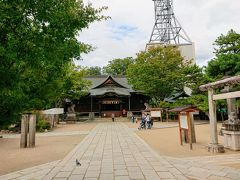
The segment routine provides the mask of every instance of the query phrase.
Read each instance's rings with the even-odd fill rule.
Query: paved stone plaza
[[[198,158],[190,158],[184,159],[172,158],[158,155],[142,140],[130,129],[122,123],[114,123],[110,122],[100,124],[89,133],[84,140],[80,143],[62,160],[30,168],[3,176],[0,176],[0,180],[11,179],[42,179],[47,180],[54,179],[64,180],[62,179],[77,180],[127,180],[131,179],[140,180],[177,179],[240,179],[240,170],[232,168],[216,165],[223,159],[235,162],[240,160],[240,155],[221,156]],[[83,164],[80,166],[76,166],[76,158]],[[158,142],[163,144],[164,147],[164,142]]]

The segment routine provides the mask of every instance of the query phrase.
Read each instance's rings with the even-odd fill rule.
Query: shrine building
[[[128,83],[127,78],[123,76],[90,76],[85,78],[91,82],[91,86],[89,87],[89,91],[88,95],[81,98],[77,101],[74,101],[76,113],[84,114],[88,114],[92,113],[97,117],[110,117],[114,113],[115,117],[127,116],[127,112],[131,111],[135,115],[142,113],[140,112],[145,109],[144,103],[146,103],[150,98],[142,94],[144,93],[134,91]]]

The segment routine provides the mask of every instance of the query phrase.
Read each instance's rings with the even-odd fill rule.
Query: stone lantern
[[[240,121],[237,117],[235,113],[236,112],[231,112],[231,114],[229,116],[228,120],[224,121],[223,126],[225,129],[223,130],[224,140],[224,147],[233,150],[240,150]]]

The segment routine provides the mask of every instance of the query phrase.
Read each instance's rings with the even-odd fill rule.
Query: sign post
[[[193,141],[193,133],[195,132],[192,132],[192,117],[191,113],[193,112],[197,112],[198,110],[194,107],[190,106],[186,106],[184,107],[180,107],[170,110],[170,112],[178,112],[179,131],[180,143],[182,145],[184,144],[182,143],[184,139],[190,144],[190,148],[192,151],[193,145],[192,147]],[[184,136],[183,138],[183,134],[184,132]]]
[[[162,109],[158,108],[151,108],[149,109],[150,111],[150,116],[154,118],[155,116],[155,118],[159,118],[159,121],[162,121]]]

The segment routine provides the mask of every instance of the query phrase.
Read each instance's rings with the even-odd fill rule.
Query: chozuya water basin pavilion
[[[140,92],[134,91],[128,83],[126,77],[122,76],[90,76],[85,78],[93,83],[89,89],[89,94],[86,96],[81,98],[77,101],[74,101],[75,108],[75,112],[77,113],[89,115],[91,114],[98,117],[110,117],[114,113],[115,117],[126,116],[129,111],[135,114],[140,114],[142,109],[143,111],[145,108],[144,104],[150,99],[144,95]]]

